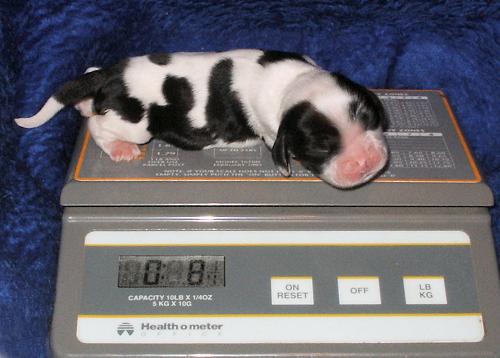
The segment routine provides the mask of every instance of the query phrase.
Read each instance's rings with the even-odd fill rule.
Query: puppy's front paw
[[[141,151],[138,145],[133,143],[117,140],[112,143],[111,146],[110,156],[112,160],[116,162],[123,161],[129,161],[137,159],[140,159],[141,155]]]

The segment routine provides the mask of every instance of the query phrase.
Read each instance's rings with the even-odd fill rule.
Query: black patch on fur
[[[129,96],[126,85],[123,78],[123,72],[126,66],[126,62],[124,62],[107,70],[108,74],[108,78],[104,85],[94,94],[94,111],[98,114],[104,114],[109,110],[113,110],[119,114],[122,119],[134,123],[138,123],[142,118],[144,114],[144,108],[142,102],[135,98]]]
[[[162,89],[164,95],[166,99],[170,105],[176,108],[179,113],[187,114],[194,106],[194,98],[191,84],[189,82],[186,78],[182,77],[171,76],[167,76],[163,84]]]
[[[286,111],[283,117],[280,125],[275,143],[272,150],[274,163],[282,168],[289,168],[289,164],[290,154],[294,156],[302,165],[313,173],[317,175],[321,174],[323,165],[341,151],[341,138],[339,130],[328,120],[326,116],[316,110],[316,108],[309,102],[305,101],[297,104]]]
[[[65,83],[55,92],[54,96],[56,100],[66,105],[73,105],[85,98],[93,96],[99,88],[101,88],[108,78],[107,72],[101,70],[90,72],[82,75],[76,79]]]
[[[258,137],[249,125],[248,118],[242,103],[237,92],[231,89],[233,65],[233,61],[229,59],[225,59],[218,62],[211,71],[208,87],[209,93],[206,108],[206,114],[209,130],[214,133],[214,138],[219,138],[227,142],[243,141]]]
[[[354,98],[350,105],[350,110],[351,118],[361,123],[366,130],[373,130],[379,128],[386,130],[388,126],[388,120],[383,106],[379,98],[371,91],[343,75],[339,73],[332,73],[332,75],[336,80],[340,87],[349,93]]]
[[[155,53],[148,55],[148,59],[153,63],[159,65],[167,65],[170,61],[171,58],[170,54],[166,53]]]
[[[303,55],[291,52],[278,51],[270,50],[265,50],[262,56],[258,59],[258,63],[263,66],[274,63],[287,60],[294,60],[304,62],[310,64]]]
[[[163,94],[168,104],[162,105],[152,104],[149,109],[148,113],[149,117],[149,124],[148,129],[153,136],[186,150],[200,150],[206,146],[215,143],[209,128],[196,128],[192,127],[187,116],[188,112],[194,107],[194,98],[191,84],[185,77],[167,76],[162,87]]]

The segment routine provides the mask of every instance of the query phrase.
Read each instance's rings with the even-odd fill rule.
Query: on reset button
[[[272,305],[314,305],[313,288],[312,276],[273,276],[271,279]]]

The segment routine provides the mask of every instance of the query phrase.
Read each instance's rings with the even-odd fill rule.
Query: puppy
[[[272,151],[273,161],[284,176],[291,176],[290,158],[294,158],[318,177],[335,187],[348,188],[367,182],[380,172],[388,161],[388,150],[383,134],[387,121],[382,104],[373,93],[342,75],[321,70],[310,58],[297,54],[278,51],[245,50],[213,53],[160,53],[130,58],[106,69],[91,68],[82,76],[61,86],[37,114],[29,118],[14,119],[19,126],[30,128],[42,125],[65,106],[74,105],[89,121],[89,129],[97,145],[115,161],[136,159],[140,153],[138,145],[157,138],[186,150],[199,150],[215,146],[252,146],[262,139]]]

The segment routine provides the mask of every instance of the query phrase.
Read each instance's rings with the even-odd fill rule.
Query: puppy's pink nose
[[[354,159],[345,161],[346,162],[341,163],[339,170],[343,177],[348,180],[353,182],[357,182],[361,180],[370,170],[366,160],[363,157],[358,159]]]
[[[338,162],[337,167],[337,176],[338,180],[346,185],[355,185],[363,182],[373,175],[384,166],[386,159],[386,155],[383,150],[371,145],[366,149],[352,154]]]

